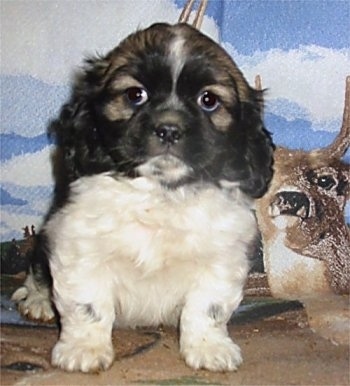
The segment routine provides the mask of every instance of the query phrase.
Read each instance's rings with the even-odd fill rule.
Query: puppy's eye
[[[139,87],[132,87],[126,90],[126,95],[128,99],[133,105],[138,106],[143,105],[148,100],[148,96],[147,91]]]
[[[209,91],[204,91],[198,98],[197,102],[200,107],[204,110],[210,112],[211,112],[215,111],[218,107],[220,103],[218,98],[216,95]]]

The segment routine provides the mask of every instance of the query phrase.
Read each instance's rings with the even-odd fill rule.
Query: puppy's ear
[[[58,118],[50,123],[48,130],[49,135],[57,145],[57,151],[60,155],[60,164],[57,170],[66,175],[69,183],[82,175],[91,174],[107,170],[110,166],[112,162],[109,156],[105,154],[96,123],[94,107],[99,93],[103,87],[103,83],[107,66],[105,58],[87,59],[84,67],[77,77],[73,87],[70,99],[62,108]]]
[[[242,128],[246,133],[245,159],[246,161],[246,177],[240,182],[241,190],[253,198],[259,198],[264,195],[273,176],[273,152],[275,148],[272,141],[271,135],[265,128],[261,119],[261,105],[253,106],[247,103],[242,104],[241,116],[241,122]]]
[[[273,153],[274,147],[270,133],[265,128],[261,119],[260,104],[249,102],[241,102],[238,115],[237,124],[232,128],[230,141],[232,148],[230,159],[231,159],[224,172],[225,178],[230,181],[235,181],[239,182],[240,188],[243,192],[253,198],[259,198],[267,191],[269,183],[273,174]]]
[[[72,98],[72,100],[63,106],[58,118],[51,122],[49,129],[49,135],[54,141],[60,154],[60,160],[62,164],[58,166],[61,168],[61,173],[65,174],[68,178],[68,183],[85,173],[86,154],[94,152],[93,148],[96,144],[92,145],[94,142],[94,125],[85,102],[76,98]]]

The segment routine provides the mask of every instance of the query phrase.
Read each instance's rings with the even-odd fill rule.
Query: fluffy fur
[[[56,168],[58,174],[55,199],[40,237],[30,283],[36,283],[40,294],[45,270],[46,245],[53,279],[54,301],[61,318],[61,336],[52,353],[53,363],[67,370],[93,371],[109,368],[113,359],[111,332],[112,326],[133,326],[171,324],[180,326],[180,350],[187,364],[193,367],[219,371],[236,369],[241,361],[240,349],[228,337],[226,323],[242,298],[242,289],[249,268],[247,250],[256,233],[256,225],[251,209],[251,200],[264,194],[272,175],[272,142],[260,119],[261,93],[250,87],[233,61],[218,45],[187,24],[156,24],[145,30],[134,33],[106,56],[88,60],[73,89],[71,99],[50,129],[57,141]],[[16,296],[22,307],[30,315],[32,310],[24,305],[34,293],[26,285],[26,298]]]
[[[239,348],[227,337],[226,324],[232,312],[242,300],[242,290],[248,269],[247,248],[255,234],[255,219],[249,207],[241,202],[239,193],[236,198],[229,192],[210,185],[186,185],[175,190],[164,190],[157,181],[142,176],[133,180],[103,174],[78,180],[72,187],[70,202],[47,223],[46,232],[50,235],[51,267],[54,283],[55,304],[61,317],[62,329],[60,339],[53,352],[53,363],[68,370],[88,371],[109,367],[113,358],[111,331],[114,321],[118,327],[155,326],[161,323],[175,325],[180,321],[180,349],[187,363],[194,368],[204,367],[213,370],[234,370],[241,361]]]

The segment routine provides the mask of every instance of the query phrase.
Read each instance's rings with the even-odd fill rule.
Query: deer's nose
[[[295,216],[305,219],[310,217],[310,201],[306,194],[302,192],[292,191],[283,191],[278,193],[277,193],[273,204],[277,206],[279,210],[280,214]]]

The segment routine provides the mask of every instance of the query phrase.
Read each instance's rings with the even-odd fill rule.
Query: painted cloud
[[[1,241],[22,237],[22,228],[27,225],[39,227],[49,204],[52,187],[50,160],[51,147],[45,133],[48,122],[55,116],[69,93],[69,82],[84,56],[96,53],[105,53],[135,29],[145,27],[156,21],[175,22],[185,0],[155,0],[101,1],[91,0],[83,2],[69,1],[26,2],[15,0],[1,3],[2,18],[1,25],[2,58],[0,75],[1,85]],[[337,28],[346,30],[345,8],[325,0],[315,13],[310,11],[310,2],[300,1],[296,7],[289,1],[290,12],[301,12],[306,20],[304,24],[313,23],[312,37],[305,40],[310,31],[292,23],[281,28],[283,21],[283,1],[266,2],[256,1],[234,2],[230,0],[210,1],[202,30],[217,41],[220,37],[223,45],[241,68],[249,82],[253,85],[255,75],[260,74],[267,91],[266,119],[269,130],[273,132],[277,143],[295,147],[319,147],[331,142],[340,126],[343,103],[344,84],[350,68],[350,43],[332,35]],[[331,8],[337,21],[337,27],[327,24],[330,14]],[[257,28],[251,29],[251,23],[256,23]]]

